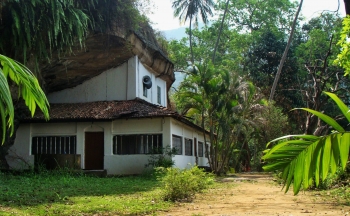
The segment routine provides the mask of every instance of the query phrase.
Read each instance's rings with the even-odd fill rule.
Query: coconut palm
[[[282,178],[284,181],[286,189],[285,188],[286,193],[293,181],[293,188],[294,194],[298,193],[302,187],[306,189],[315,183],[317,187],[320,182],[326,179],[329,172],[334,174],[339,165],[343,171],[345,168],[349,157],[350,141],[350,131],[347,131],[332,118],[320,112],[311,109],[301,108],[301,109],[309,112],[318,117],[333,128],[333,133],[324,136],[306,135],[290,135],[278,138],[269,142],[268,147],[273,143],[280,142],[266,152],[263,158],[268,164],[263,167],[265,171],[270,171],[279,170],[283,171]],[[336,104],[346,119],[350,122],[350,114],[349,109],[334,93],[325,92]]]
[[[49,104],[46,97],[39,84],[38,81],[28,68],[12,59],[0,54],[0,112],[1,116],[2,138],[2,143],[4,143],[7,129],[8,127],[10,130],[10,135],[12,135],[14,131],[14,107],[10,89],[9,84],[9,79],[13,83],[18,86],[18,90],[19,94],[24,100],[26,105],[29,109],[33,117],[37,106],[41,109],[44,114],[46,119],[50,118],[49,117],[48,110]]]
[[[189,19],[190,23],[189,26],[189,38],[191,54],[191,61],[193,65],[194,61],[192,46],[192,25],[193,19],[196,27],[198,24],[198,14],[200,13],[203,22],[206,24],[208,23],[208,15],[213,16],[212,8],[214,7],[214,1],[212,0],[173,0],[172,2],[172,6],[174,10],[174,15],[175,17],[179,17],[180,21],[181,22],[185,22]]]

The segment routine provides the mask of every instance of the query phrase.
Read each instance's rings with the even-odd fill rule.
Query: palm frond
[[[0,61],[2,69],[0,67],[0,81],[1,85],[0,91],[1,99],[0,104],[2,123],[2,127],[3,137],[2,142],[4,142],[6,129],[8,126],[11,130],[10,136],[13,132],[14,112],[10,89],[9,91],[8,79],[12,80],[19,88],[20,92],[20,96],[24,99],[26,105],[29,109],[33,117],[37,106],[41,109],[44,115],[47,120],[49,119],[48,109],[49,105],[47,98],[42,90],[36,77],[32,74],[30,70],[20,63],[12,59],[0,54]]]
[[[293,183],[293,190],[294,194],[298,194],[301,188],[308,189],[314,182],[317,187],[320,183],[320,182],[326,179],[328,174],[330,173],[334,174],[339,165],[344,171],[349,156],[350,142],[350,132],[346,131],[332,118],[322,113],[309,109],[301,108],[317,116],[335,129],[337,131],[325,136],[303,135],[290,135],[278,138],[269,142],[266,146],[270,147],[273,143],[279,142],[271,149],[266,150],[266,154],[262,158],[268,163],[263,167],[265,171],[271,171],[280,170],[283,172],[282,177],[284,181],[285,191],[286,193],[289,189],[291,184]],[[343,102],[334,94],[326,92],[326,94],[336,103],[343,114],[348,120],[349,110]]]

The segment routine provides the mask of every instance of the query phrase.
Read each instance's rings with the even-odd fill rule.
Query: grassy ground
[[[168,211],[179,204],[164,201],[162,195],[164,187],[155,177],[149,176],[114,177],[102,178],[87,176],[80,174],[70,174],[69,172],[61,171],[60,172],[24,173],[17,175],[0,173],[0,215],[153,215],[157,215]],[[341,205],[349,205],[350,197],[350,192],[349,187],[341,187],[336,189],[325,191],[320,194],[325,200],[332,201]],[[225,180],[227,178],[217,178],[218,182],[212,185],[208,198],[210,201],[211,195],[232,189],[237,184],[233,182],[229,184]],[[242,198],[234,197],[234,202],[241,201],[246,195]],[[219,201],[215,199],[209,206],[213,205]],[[234,194],[240,194],[242,189],[237,190]],[[209,193],[205,193],[197,197],[204,197]],[[185,208],[180,214],[188,213]],[[248,197],[254,196],[250,191]],[[284,195],[278,187],[278,191],[282,195]],[[232,212],[232,206],[227,209]],[[213,211],[210,206],[209,211]]]
[[[30,173],[18,175],[6,174],[0,173],[0,215],[91,215],[96,214],[101,215],[146,214],[151,214],[157,210],[166,210],[173,204],[163,201],[160,196],[161,191],[159,182],[154,178],[148,176],[132,177],[120,177],[100,178],[76,174],[62,173],[49,173],[45,172],[40,174]]]

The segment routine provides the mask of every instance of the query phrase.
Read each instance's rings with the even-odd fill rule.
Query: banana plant
[[[2,143],[4,143],[7,129],[8,127],[10,130],[10,137],[14,131],[14,116],[15,112],[10,89],[9,84],[9,79],[13,83],[18,86],[19,91],[19,96],[23,98],[27,107],[28,107],[33,117],[37,106],[41,109],[46,119],[49,119],[48,109],[49,105],[48,101],[42,89],[41,88],[37,79],[29,69],[20,63],[12,59],[0,54],[0,109],[2,132]]]
[[[339,166],[343,171],[346,167],[346,165],[349,158],[350,136],[350,131],[347,131],[332,118],[330,116],[314,110],[306,108],[296,108],[309,112],[318,117],[334,129],[330,134],[322,136],[306,135],[289,135],[278,138],[271,141],[267,144],[268,148],[274,144],[275,144],[271,149],[267,149],[264,156],[262,158],[268,163],[262,168],[266,171],[271,171],[282,170],[282,177],[286,193],[289,189],[292,184],[294,195],[298,194],[301,189],[306,189],[314,184],[317,186],[325,179],[329,173],[334,174]],[[350,114],[349,109],[334,93],[325,92],[337,105],[340,110],[350,124]]]

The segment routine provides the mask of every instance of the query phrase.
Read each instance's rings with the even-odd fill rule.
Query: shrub
[[[161,169],[157,169],[165,174],[161,177],[161,181],[163,185],[163,196],[164,200],[171,201],[190,201],[194,198],[195,194],[202,191],[214,182],[214,175],[211,173],[207,173],[202,169],[195,166],[193,168],[187,169],[171,168]]]
[[[147,164],[146,163],[145,167],[151,167],[155,168],[160,167],[168,168],[173,166],[175,162],[171,159],[173,158],[176,152],[176,149],[171,149],[168,145],[166,148],[154,149],[151,154]]]

